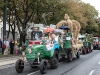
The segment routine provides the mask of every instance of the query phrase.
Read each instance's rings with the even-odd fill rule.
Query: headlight
[[[33,51],[29,48],[28,50],[29,54]]]
[[[38,52],[37,54],[39,57],[40,53],[40,52]]]
[[[25,52],[22,52],[22,55],[25,56]]]
[[[40,52],[37,53],[37,58],[39,58],[40,54]]]

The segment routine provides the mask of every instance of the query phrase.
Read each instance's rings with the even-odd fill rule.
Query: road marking
[[[95,70],[93,70],[88,74],[91,75],[92,75]]]
[[[29,74],[26,75],[32,75],[40,71],[40,70],[33,72]]]
[[[97,63],[100,64],[100,61]]]

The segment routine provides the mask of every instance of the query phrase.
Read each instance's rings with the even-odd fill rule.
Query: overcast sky
[[[98,0],[81,0],[86,3],[90,3],[90,5],[94,6],[96,10],[98,10],[99,11],[99,15],[100,17],[100,1]]]

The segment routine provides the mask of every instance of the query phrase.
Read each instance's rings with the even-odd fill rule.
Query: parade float
[[[82,53],[83,44],[80,40],[79,42],[78,35],[80,31],[80,29],[81,27],[79,22],[75,20],[70,20],[70,18],[69,17],[66,13],[64,17],[65,20],[61,20],[61,21],[57,23],[56,28],[59,29],[63,29],[65,31],[66,29],[67,33],[66,31],[65,34],[66,38],[65,36],[66,39],[64,40],[63,47],[63,51],[61,52],[62,54],[61,53],[62,58],[65,58],[67,56],[68,61],[72,61],[72,59],[76,56],[78,59],[80,56],[81,51]],[[62,27],[64,28],[61,28]]]

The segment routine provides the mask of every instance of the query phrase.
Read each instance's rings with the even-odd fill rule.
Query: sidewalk
[[[15,63],[16,61],[22,57],[22,55],[10,55],[4,56],[4,55],[0,57],[0,66],[11,64]]]

